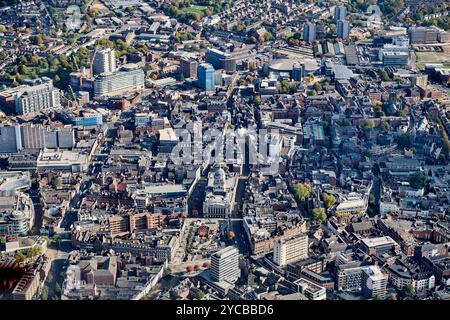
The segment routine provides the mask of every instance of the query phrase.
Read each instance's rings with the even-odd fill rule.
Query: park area
[[[206,11],[208,7],[205,6],[193,5],[192,6],[184,8],[182,11],[184,13],[196,13],[203,17],[206,15]]]

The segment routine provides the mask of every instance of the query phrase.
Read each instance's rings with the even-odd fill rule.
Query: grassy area
[[[196,13],[203,17],[204,17],[206,13],[205,12],[207,8],[208,7],[204,6],[192,5],[194,6],[187,7],[182,10],[183,13]]]

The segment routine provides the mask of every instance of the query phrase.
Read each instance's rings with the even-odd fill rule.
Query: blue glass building
[[[197,71],[198,79],[198,83],[199,87],[206,91],[213,91],[215,87],[215,71],[212,65],[208,63],[205,63],[198,66],[198,73]]]

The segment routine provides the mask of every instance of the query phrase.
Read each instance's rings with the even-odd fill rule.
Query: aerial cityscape
[[[0,300],[427,300],[450,300],[450,1],[443,0],[29,0],[0,0]]]

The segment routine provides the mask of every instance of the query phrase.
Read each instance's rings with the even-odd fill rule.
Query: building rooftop
[[[177,138],[175,133],[173,129],[171,128],[164,128],[166,129],[161,129],[158,131],[160,136],[160,141],[177,141]]]
[[[394,246],[398,246],[398,245],[392,238],[388,236],[383,236],[385,237],[370,238],[366,238],[361,240],[362,244],[363,243],[369,248],[386,245],[388,245],[390,244]]]

